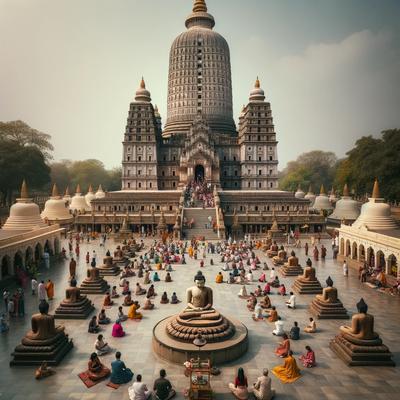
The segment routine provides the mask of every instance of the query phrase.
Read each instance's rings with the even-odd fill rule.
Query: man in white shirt
[[[273,335],[278,336],[282,336],[284,334],[283,323],[280,316],[278,316],[278,320],[275,323],[275,330],[272,331]]]
[[[271,388],[271,379],[268,375],[268,369],[264,369],[263,372],[263,376],[259,377],[254,385],[253,392],[254,396],[259,400],[271,400],[274,396],[276,391]]]
[[[288,301],[286,301],[286,306],[287,304],[288,308],[295,309],[296,305],[296,297],[293,292],[290,292],[290,297]]]
[[[38,283],[36,279],[34,278],[32,278],[31,283],[32,296],[33,295],[37,294],[36,293],[36,291],[38,287]]]
[[[142,377],[139,373],[136,378],[136,382],[133,383],[131,387],[129,387],[128,392],[130,400],[146,400],[150,397],[151,393],[148,389],[146,385],[147,384],[142,383]]]

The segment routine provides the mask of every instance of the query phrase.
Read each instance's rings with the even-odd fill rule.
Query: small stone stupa
[[[65,299],[61,302],[59,306],[55,311],[54,317],[60,319],[86,319],[89,314],[91,314],[94,309],[93,303],[85,296],[81,296],[80,290],[77,286],[77,283],[75,279],[72,279],[70,283],[70,287],[66,289],[66,295]]]
[[[306,263],[306,267],[304,268],[303,275],[299,276],[295,281],[293,286],[293,290],[299,294],[322,294],[322,287],[320,283],[316,277],[316,271],[314,267],[312,267],[312,263],[309,258]]]
[[[330,342],[330,347],[333,352],[348,365],[353,366],[395,366],[395,362],[392,359],[392,355],[388,347],[384,345],[378,334],[374,330],[374,317],[367,313],[368,307],[364,300],[362,298],[357,304],[358,313],[352,315],[352,322],[351,326],[341,326],[339,334]]]
[[[92,200],[96,199],[96,196],[94,192],[93,191],[92,185],[89,185],[88,192],[85,196],[85,200],[87,204],[90,208],[90,209],[92,208],[91,204]]]
[[[73,218],[69,211],[69,207],[64,199],[60,196],[58,192],[57,185],[54,183],[50,199],[46,201],[44,209],[40,216],[51,223],[57,223],[61,225],[65,225],[71,223],[73,220]]]
[[[323,211],[331,212],[333,209],[333,207],[325,191],[324,185],[322,183],[320,190],[320,194],[316,197],[312,207],[315,210],[320,212]]]
[[[70,210],[83,213],[91,210],[91,208],[87,203],[84,196],[82,196],[81,191],[80,185],[78,183],[75,194],[72,198],[70,204]]]
[[[46,361],[48,365],[58,365],[65,355],[70,351],[73,346],[72,340],[68,338],[64,331],[64,326],[55,326],[55,321],[54,316],[48,314],[49,304],[44,300],[39,303],[39,313],[32,316],[31,321],[31,329],[22,340],[20,345],[17,346],[12,354],[13,359],[10,362],[10,366],[27,366],[40,365]]]
[[[312,207],[316,198],[315,194],[314,194],[312,189],[312,185],[310,185],[308,191],[308,193],[303,197],[306,199],[310,201],[310,207]]]
[[[103,190],[102,185],[100,184],[96,193],[95,192],[95,197],[96,199],[100,199],[105,198],[106,195],[104,191]]]
[[[360,213],[360,208],[358,202],[351,198],[347,184],[346,183],[343,190],[343,194],[340,200],[337,201],[333,213],[328,217],[328,221],[334,221],[338,223],[344,220],[349,223],[353,223],[358,217]]]
[[[301,199],[305,198],[305,195],[304,190],[303,192],[299,183],[296,193],[295,191],[295,197],[299,199]]]
[[[299,265],[299,261],[294,251],[292,251],[290,256],[287,261],[280,270],[282,276],[287,277],[291,277],[301,275],[303,274],[303,268]]]
[[[333,281],[329,276],[326,281],[327,287],[323,289],[322,295],[316,295],[311,304],[310,309],[311,313],[319,319],[345,319],[349,318],[349,316],[341,301],[338,298],[337,289],[333,285]]]
[[[20,197],[16,199],[16,203],[11,206],[9,216],[6,221],[2,228],[3,230],[18,231],[28,231],[36,229],[45,227],[46,225],[40,215],[40,210],[38,205],[34,203],[32,198],[29,198],[28,188],[26,183],[24,179],[21,188],[21,192]]]

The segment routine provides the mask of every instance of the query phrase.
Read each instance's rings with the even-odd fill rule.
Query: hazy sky
[[[400,127],[400,0],[208,0],[207,5],[216,22],[215,30],[222,34],[230,44],[233,81],[234,115],[236,123],[242,105],[248,101],[248,96],[257,74],[271,104],[279,145],[280,168],[303,152],[315,149],[331,150],[342,157],[360,135],[377,134],[384,129]],[[98,158],[108,167],[121,165],[122,141],[129,106],[143,74],[153,100],[158,106],[165,123],[169,48],[174,38],[185,29],[184,22],[192,7],[193,0],[0,0],[0,121],[21,119],[33,127],[52,135],[55,160]]]

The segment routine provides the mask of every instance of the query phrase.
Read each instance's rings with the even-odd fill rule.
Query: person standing
[[[33,277],[31,281],[31,287],[32,295],[36,295],[36,292],[38,288],[38,283],[35,277]]]
[[[39,301],[47,300],[46,299],[46,287],[44,282],[43,280],[39,283],[38,288],[38,295]]]
[[[46,269],[50,269],[50,255],[46,250],[43,254],[43,257],[45,264]]]
[[[268,369],[263,369],[263,374],[260,378],[259,376],[256,383],[254,383],[253,393],[257,400],[271,400],[274,396],[276,391],[271,388],[271,379],[268,375]]]
[[[8,309],[8,305],[10,293],[9,292],[6,288],[3,292],[3,299],[5,306],[6,312]]]
[[[76,268],[77,264],[74,258],[72,257],[70,261],[69,266],[70,277],[71,279],[75,277],[76,275]]]
[[[50,278],[47,283],[45,288],[47,293],[48,300],[52,300],[54,297],[54,283],[53,283]]]
[[[346,260],[345,260],[343,264],[343,275],[347,277],[348,275],[348,266]]]

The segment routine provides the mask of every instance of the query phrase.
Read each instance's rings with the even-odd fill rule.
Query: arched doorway
[[[385,257],[382,251],[378,251],[376,254],[376,264],[377,268],[382,270],[385,271],[386,262],[385,261]]]
[[[9,256],[4,256],[1,263],[1,277],[4,278],[10,275],[11,271],[10,270],[10,265],[11,261]]]
[[[357,260],[358,256],[357,251],[357,247],[358,247],[356,242],[353,242],[352,247],[352,259]]]
[[[60,242],[58,238],[55,238],[54,241],[54,252],[56,255],[60,253]]]
[[[345,256],[347,257],[351,256],[351,249],[350,240],[346,240],[346,245]]]
[[[14,275],[18,268],[24,268],[23,254],[19,251],[16,254],[15,252],[13,265],[14,269]]]
[[[367,250],[367,265],[373,268],[375,268],[375,255],[374,251],[370,246]]]
[[[205,173],[204,166],[202,165],[196,165],[195,170],[195,180],[199,182],[203,182],[204,181]]]
[[[393,254],[388,257],[388,274],[393,276],[396,277],[397,277],[398,272],[397,259]]]
[[[365,262],[365,249],[363,245],[361,244],[359,247],[359,261],[364,262]]]
[[[28,247],[25,252],[25,263],[24,263],[26,267],[31,265],[33,260],[33,251],[31,247]]]
[[[43,254],[43,248],[41,244],[39,243],[37,243],[35,247],[34,258],[34,259],[36,262],[40,260],[42,258]]]

